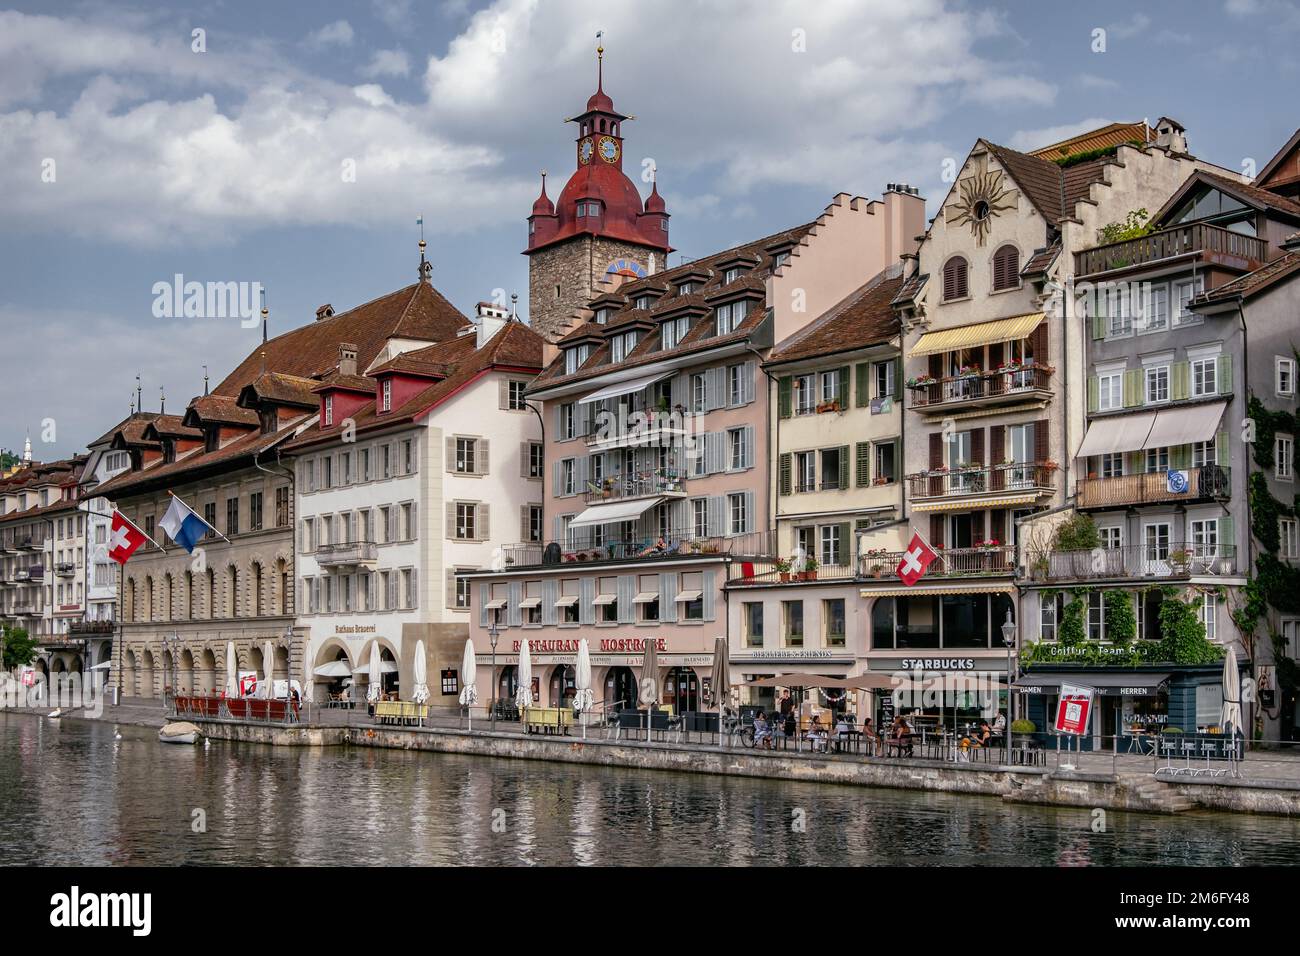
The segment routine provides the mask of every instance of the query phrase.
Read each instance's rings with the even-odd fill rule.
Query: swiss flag
[[[118,511],[114,510],[112,517],[108,556],[118,563],[124,565],[141,545],[147,540],[146,536]]]
[[[924,575],[929,566],[937,557],[936,553],[921,536],[919,532],[915,532],[896,570],[898,576],[904,585],[911,587]]]

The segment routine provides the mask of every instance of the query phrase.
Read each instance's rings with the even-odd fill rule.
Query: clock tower
[[[633,118],[618,112],[603,88],[603,48],[598,47],[598,86],[582,113],[568,120],[578,126],[574,171],[553,204],[546,192],[546,173],[542,174],[542,189],[528,218],[529,316],[533,329],[552,342],[568,331],[575,310],[584,307],[591,298],[631,277],[640,277],[664,270],[669,252],[669,215],[655,183],[645,200],[623,169],[624,154],[623,123]]]

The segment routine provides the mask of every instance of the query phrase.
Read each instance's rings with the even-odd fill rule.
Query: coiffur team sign
[[[1086,733],[1094,693],[1093,688],[1062,684],[1055,724],[1055,732],[1079,736]]]

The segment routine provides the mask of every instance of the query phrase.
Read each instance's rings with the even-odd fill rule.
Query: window
[[[794,455],[795,471],[795,492],[808,492],[816,490],[815,480],[816,460],[814,452],[799,452]]]
[[[783,645],[789,648],[798,648],[803,646],[804,638],[803,606],[802,601],[782,601]]]
[[[583,344],[565,349],[565,374],[575,374],[579,369],[590,357],[592,346],[588,344]]]
[[[250,493],[249,500],[249,531],[258,531],[262,529],[263,523],[263,493],[259,492]]]
[[[745,372],[746,366],[742,364],[736,364],[727,367],[728,397],[728,405],[733,407],[743,404],[745,400]]]
[[[471,474],[476,474],[476,456],[477,440],[472,438],[455,438],[455,469],[456,473]]]
[[[698,498],[691,501],[692,526],[692,536],[698,539],[708,537],[707,516],[707,499]]]
[[[781,267],[789,258],[789,251],[784,251],[774,254],[772,268],[777,269]]]
[[[681,283],[677,287],[677,295],[684,296],[692,294],[694,290],[694,283],[689,281]]]
[[[1144,331],[1161,331],[1167,329],[1169,322],[1169,287],[1164,284],[1144,286],[1145,297],[1142,327]]]
[[[1194,280],[1189,280],[1173,283],[1173,295],[1177,308],[1174,320],[1175,326],[1188,324],[1201,321],[1201,317],[1192,312],[1188,307],[1191,300],[1203,290],[1203,277],[1199,276]]]
[[[542,538],[543,508],[541,505],[528,505],[526,533],[527,532],[526,540],[530,542],[540,542]]]
[[[1163,473],[1169,471],[1169,448],[1166,447],[1146,449],[1146,473]]]
[[[392,410],[392,383],[391,379],[385,379],[382,384],[381,389],[381,411],[386,412]]]
[[[1276,435],[1274,446],[1275,468],[1275,478],[1284,481],[1293,481],[1293,440],[1291,436]]]
[[[1216,642],[1217,624],[1217,595],[1211,592],[1205,592],[1200,610],[1200,618],[1205,630],[1205,638],[1212,642]]]
[[[843,464],[841,450],[839,447],[820,450],[822,480],[821,485],[822,490],[837,490],[841,488],[841,473]]]
[[[603,325],[607,323],[610,317],[612,310],[607,307],[596,309],[594,318],[596,323]]]
[[[403,607],[407,609],[413,609],[417,607],[417,596],[414,584],[415,579],[413,570],[408,568],[401,571],[402,591],[404,602]]]
[[[391,445],[385,444],[380,447],[381,477],[386,479],[392,477],[392,464]]]
[[[333,396],[326,396],[324,400],[324,423],[327,427],[333,425],[334,418],[333,415]]]
[[[528,478],[542,478],[544,465],[544,450],[543,445],[539,442],[528,442]]]
[[[1146,402],[1150,404],[1167,402],[1169,398],[1169,365],[1164,365],[1147,367],[1145,371],[1145,386]]]
[[[725,335],[735,331],[740,325],[748,313],[750,306],[749,300],[740,300],[735,302],[727,303],[715,307],[716,335]]]
[[[878,443],[873,446],[874,456],[874,476],[877,481],[883,478],[887,484],[896,481],[895,468],[896,444],[892,442]]]
[[[747,468],[748,455],[746,444],[746,430],[742,428],[734,428],[727,431],[729,454],[728,469],[733,471]]]
[[[1123,407],[1122,393],[1123,371],[1119,370],[1098,375],[1098,410],[1103,411],[1119,409]]]
[[[1098,529],[1100,547],[1104,549],[1111,550],[1117,549],[1122,547],[1122,527],[1118,526],[1111,526],[1107,527],[1102,527]]]
[[[468,609],[471,605],[471,582],[466,578],[458,574],[455,578],[454,607],[458,609]],[[456,568],[457,572],[470,569]]]
[[[332,456],[326,456],[321,460],[322,468],[321,474],[322,478],[322,488],[328,489],[334,487],[334,483],[333,460]]]
[[[811,373],[793,377],[794,411],[796,415],[806,415],[814,413],[816,405],[816,400],[814,384],[814,377]]]
[[[471,503],[455,503],[456,524],[455,537],[462,540],[473,540],[476,536],[476,506]]]
[[[895,362],[891,361],[875,362],[873,368],[875,387],[875,398],[892,397],[895,393]],[[857,401],[862,402],[861,396]]]
[[[993,288],[994,292],[1015,288],[1020,285],[1019,272],[1019,250],[1013,245],[1008,244],[1001,247],[996,251],[993,257]]]
[[[1279,518],[1280,556],[1286,559],[1294,559],[1300,556],[1300,520],[1293,518]]]
[[[634,300],[634,308],[638,310],[648,310],[652,307],[653,301],[653,297],[649,295],[639,295]]]
[[[840,394],[840,369],[833,369],[820,373],[820,402],[825,403],[831,403],[837,400]]]
[[[638,339],[638,333],[634,330],[615,335],[611,341],[611,363],[621,363],[635,349]]]
[[[1044,592],[1040,609],[1040,639],[1044,641],[1055,641],[1057,637],[1057,601],[1059,597],[1049,596]]]
[[[525,398],[526,381],[511,380],[507,382],[507,407],[511,410],[522,410],[526,409]]]
[[[637,579],[638,589],[633,602],[638,607],[638,620],[642,622],[656,622],[660,620],[660,595],[658,589],[658,575],[642,575]]]
[[[1195,442],[1193,446],[1192,463],[1194,467],[1200,467],[1217,463],[1216,439],[1210,439],[1205,441]]]
[[[843,563],[841,559],[841,543],[838,525],[826,525],[819,528],[819,562],[824,565],[839,565]]]
[[[1102,290],[1102,300],[1108,316],[1107,338],[1122,337],[1131,334],[1133,326],[1132,310],[1129,287],[1125,285],[1118,285]]]
[[[735,281],[741,276],[742,270],[738,267],[730,267],[724,271],[724,276],[723,281],[725,285]]]
[[[1199,557],[1215,557],[1218,552],[1218,519],[1201,519],[1189,521],[1190,534],[1193,554]]]
[[[1217,394],[1217,355],[1212,357],[1196,359],[1190,362],[1191,380],[1191,393],[1193,397],[1211,396]]]
[[[1104,478],[1121,477],[1124,473],[1124,454],[1121,452],[1107,453],[1101,456],[1101,470],[1100,475]]]
[[[969,294],[968,283],[968,264],[966,259],[960,256],[955,256],[946,262],[943,268],[943,301],[949,301],[966,298]]]
[[[728,494],[729,528],[729,533],[733,535],[745,533],[748,529],[748,512],[745,494],[741,493]]]
[[[226,505],[226,535],[233,535],[239,533],[239,502],[237,497],[227,498]],[[152,516],[146,519],[146,532],[149,533],[152,525]]]
[[[764,605],[760,602],[745,602],[742,606],[743,610],[742,617],[745,646],[762,648],[764,641]]]
[[[823,600],[824,643],[825,647],[844,647],[846,643],[846,628],[845,601],[841,598]]]
[[[690,377],[691,408],[694,413],[702,413],[706,411],[707,403],[707,391],[706,376],[702,373],[694,373]]]
[[[570,496],[577,493],[576,484],[576,459],[563,459],[560,464],[560,486],[558,493],[563,496]]]
[[[1277,395],[1289,397],[1295,395],[1295,362],[1293,358],[1275,357],[1275,390]]]
[[[203,505],[203,517],[208,527],[204,534],[205,538],[210,538],[216,536],[215,528],[217,519],[217,505],[215,501],[213,502],[208,502]]]
[[[675,348],[684,338],[689,330],[689,317],[683,316],[662,323],[661,346],[664,350]]]

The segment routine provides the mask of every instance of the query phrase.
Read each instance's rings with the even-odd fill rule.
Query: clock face
[[[593,140],[589,137],[582,140],[579,146],[579,156],[581,163],[585,165],[590,162],[594,149]]]
[[[602,159],[608,163],[613,163],[619,158],[619,146],[617,141],[611,137],[602,137],[599,144],[599,150]]]
[[[637,261],[625,258],[620,258],[613,261],[607,266],[606,273],[612,275],[620,275],[635,278],[646,278],[648,274],[647,269]]]

